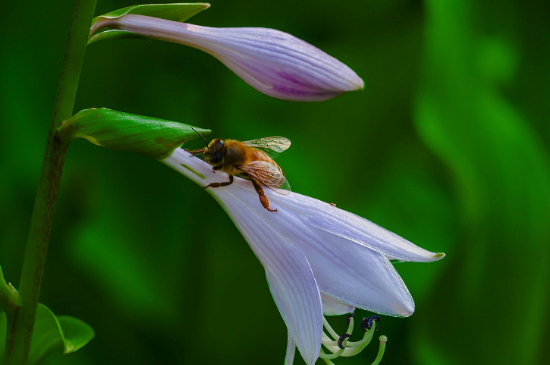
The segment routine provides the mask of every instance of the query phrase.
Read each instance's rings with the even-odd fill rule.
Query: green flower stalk
[[[29,231],[19,287],[19,294],[21,298],[21,306],[8,319],[9,328],[4,361],[4,365],[26,365],[29,357],[40,291],[56,201],[61,179],[67,148],[56,136],[56,131],[62,121],[71,117],[72,113],[85,52],[88,30],[95,10],[96,0],[75,0],[71,25],[51,121],[46,143],[46,148],[32,216]]]

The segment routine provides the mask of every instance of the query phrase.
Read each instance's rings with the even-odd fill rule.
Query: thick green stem
[[[56,136],[56,131],[61,122],[71,117],[79,81],[80,73],[86,48],[87,38],[96,3],[96,0],[76,0],[75,4],[59,83],[46,145],[46,149],[30,226],[19,290],[22,305],[9,317],[4,365],[27,365],[44,266],[52,222],[67,146],[62,144]]]

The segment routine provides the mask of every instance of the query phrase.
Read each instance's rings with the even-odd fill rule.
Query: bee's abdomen
[[[270,157],[268,155],[261,151],[255,151],[255,152],[257,156],[256,160],[264,161],[276,167],[280,172],[284,177],[284,173],[280,166]],[[284,178],[283,181],[284,183]]]
[[[253,152],[253,156],[252,160],[264,161],[270,164],[278,167],[278,166],[273,159],[263,152],[262,151],[254,150]]]

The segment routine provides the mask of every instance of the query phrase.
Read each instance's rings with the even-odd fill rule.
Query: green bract
[[[104,108],[94,108],[82,110],[63,123],[57,132],[57,136],[65,143],[69,143],[79,138],[84,138],[97,145],[112,149],[122,150],[146,155],[158,159],[166,158],[178,147],[187,141],[199,137],[193,129],[202,134],[209,134],[210,130],[195,128],[186,124],[148,117],[124,113]]]
[[[96,33],[102,26],[102,20],[109,19],[115,19],[127,14],[143,15],[173,21],[183,22],[200,12],[210,7],[210,4],[204,3],[176,3],[172,4],[160,4],[136,5],[116,10],[94,18],[92,21],[88,44],[101,40],[127,38],[145,38],[141,36],[125,30],[111,29]]]
[[[19,307],[21,306],[21,300],[17,291],[11,284],[6,283],[3,274],[1,267],[0,268],[0,308],[7,312],[12,313]]]
[[[63,350],[64,354],[75,352],[93,339],[95,335],[93,329],[87,324],[82,321],[72,317],[66,316],[62,316],[56,317],[46,306],[39,304],[36,312],[35,323],[28,364],[33,365],[37,363],[43,358],[57,350]],[[7,325],[7,319],[4,312],[0,312],[0,364],[3,361],[6,337]]]

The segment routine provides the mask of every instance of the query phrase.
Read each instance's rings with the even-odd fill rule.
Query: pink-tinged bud
[[[217,28],[205,27],[145,16],[128,14],[116,19],[106,19],[101,25],[124,30],[150,38],[187,45],[205,51],[218,59],[256,90],[275,98],[296,101],[317,101],[329,99],[345,92],[364,88],[364,84],[361,78],[347,66],[319,49],[289,34],[277,30],[265,28]]]

